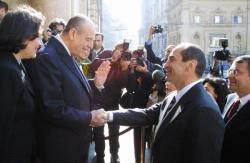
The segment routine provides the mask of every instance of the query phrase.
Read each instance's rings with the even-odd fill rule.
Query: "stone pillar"
[[[246,41],[247,39],[246,44],[246,54],[250,54],[250,45],[249,47],[250,41],[250,4],[249,0],[247,0],[247,23],[246,21],[247,25],[247,29],[246,34],[247,32],[247,36]]]
[[[4,0],[4,2],[6,2],[8,4],[9,8],[9,10],[11,10],[15,9],[18,5],[25,4],[29,4],[29,0]]]
[[[189,17],[190,13],[189,2],[188,0],[183,0],[182,3],[181,16],[181,20],[182,26],[180,34],[181,34],[181,37],[179,41],[181,41],[178,43],[184,42],[188,42],[190,39],[190,24]]]
[[[47,23],[52,20],[52,19],[57,17],[60,18],[64,19],[67,22],[71,16],[72,11],[71,11],[72,9],[71,4],[72,6],[72,1],[70,0],[38,0],[30,0],[30,4],[31,6],[39,11],[41,11],[46,18],[46,21]]]

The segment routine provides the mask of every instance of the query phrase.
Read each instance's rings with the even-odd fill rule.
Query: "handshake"
[[[109,114],[105,111],[103,110],[105,109],[97,109],[99,110],[95,110],[91,111],[92,118],[91,121],[90,126],[93,127],[98,127],[102,126],[106,123],[108,122],[109,118]]]

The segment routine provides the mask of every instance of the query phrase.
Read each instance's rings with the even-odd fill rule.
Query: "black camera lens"
[[[154,27],[155,29],[155,33],[162,33],[163,31],[163,27],[162,29],[161,25],[158,25]]]
[[[141,66],[144,66],[144,61],[142,57],[138,57],[137,59],[136,57],[136,63]]]

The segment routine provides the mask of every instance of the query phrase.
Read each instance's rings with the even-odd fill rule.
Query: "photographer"
[[[154,64],[148,61],[145,57],[143,51],[137,49],[137,50],[133,51],[133,53],[131,63],[131,67],[134,71],[136,78],[136,86],[134,90],[133,103],[131,107],[132,108],[145,108],[147,104],[149,97],[150,92],[151,94],[151,89],[154,83],[152,77],[152,72],[157,69],[161,69],[163,71],[161,66],[157,64]],[[145,140],[149,140],[150,138],[151,128],[146,128],[146,131],[144,128],[138,127],[134,127],[134,143],[135,161],[136,163],[140,163],[141,161],[141,151],[140,146],[144,146]],[[144,137],[144,133],[145,131],[145,135]]]
[[[231,64],[232,60],[231,54],[229,50],[227,49],[228,45],[228,40],[224,38],[220,38],[222,39],[219,39],[219,46],[222,48],[219,50],[214,51],[213,58],[213,63],[211,69],[210,67],[210,71],[211,75],[218,77],[227,78],[226,74],[225,76],[227,70]]]
[[[94,71],[98,66],[99,64],[105,60],[111,60],[111,68],[104,86],[105,87],[102,91],[102,96],[96,96],[95,94],[94,101],[94,105],[96,109],[104,108],[105,111],[115,110],[119,109],[119,102],[121,98],[122,94],[122,89],[125,88],[128,90],[133,90],[135,86],[136,80],[134,74],[130,71],[131,53],[127,50],[123,48],[125,46],[122,44],[118,44],[113,51],[105,51],[99,55],[100,58],[95,59],[92,64]],[[119,125],[108,124],[110,140],[109,141],[111,157],[111,163],[120,163],[118,152],[119,148]],[[105,148],[104,133],[104,127],[93,128],[93,133],[95,144],[95,149],[97,156],[97,163],[104,163],[104,156],[105,156],[104,152]]]
[[[158,26],[150,26],[149,30],[148,39],[145,43],[145,47],[147,52],[147,59],[151,62],[156,64],[163,65],[163,64],[167,59],[168,56],[172,50],[175,46],[173,45],[169,45],[165,50],[165,54],[163,59],[160,58],[156,56],[152,48],[152,43],[153,35],[158,33],[162,33],[163,29],[160,25],[156,25]]]

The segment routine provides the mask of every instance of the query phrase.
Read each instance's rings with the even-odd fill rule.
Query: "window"
[[[215,24],[219,24],[223,22],[223,17],[221,16],[215,16],[214,18],[214,22]]]
[[[196,15],[195,17],[194,15],[194,23],[198,23],[196,24],[200,23],[200,16]]]
[[[212,48],[219,48],[220,46],[220,42],[219,39],[220,41],[223,37],[224,39],[227,38],[227,35],[223,33],[210,33],[209,36],[209,47]]]
[[[236,24],[242,24],[243,21],[242,18],[243,20],[242,16],[234,16],[233,19],[233,23]]]

